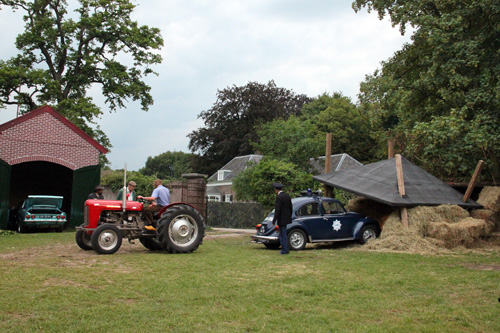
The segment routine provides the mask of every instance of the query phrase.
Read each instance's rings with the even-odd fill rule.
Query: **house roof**
[[[39,108],[29,112],[24,115],[2,124],[0,124],[0,133],[5,130],[24,122],[37,116],[43,113],[48,113],[61,122],[66,126],[72,130],[78,135],[88,142],[93,146],[100,152],[104,154],[108,152],[108,150],[87,134],[63,116],[54,110],[52,107],[46,105]]]
[[[213,186],[222,183],[226,183],[231,182],[235,178],[248,167],[248,163],[251,162],[259,163],[263,156],[259,155],[252,154],[252,155],[239,156],[234,158],[220,169],[210,177],[208,178],[207,183]],[[224,171],[222,180],[218,180],[218,175],[220,171]]]
[[[337,154],[331,155],[331,162],[330,171],[340,171],[355,168],[364,165],[349,155],[345,153],[342,154]],[[326,156],[322,156],[317,158],[311,158],[309,163],[313,166],[314,170],[321,174],[324,174]]]
[[[454,189],[450,186],[402,157],[402,161],[404,181],[406,195],[401,197],[398,190],[398,184],[395,158],[384,160],[343,171],[333,171],[327,174],[312,177],[321,183],[353,193],[357,194],[388,205],[398,207],[404,207],[422,205],[430,205],[455,204],[467,208],[478,208],[482,206],[470,199],[466,202],[463,202],[463,194]]]

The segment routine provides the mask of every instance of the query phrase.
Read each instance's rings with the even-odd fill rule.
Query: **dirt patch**
[[[466,264],[462,266],[464,267],[475,270],[490,271],[500,271],[500,265],[496,264]]]

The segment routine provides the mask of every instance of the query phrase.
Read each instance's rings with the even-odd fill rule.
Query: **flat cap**
[[[273,184],[273,188],[276,189],[281,189],[283,188],[283,184],[279,183],[280,182],[276,182],[274,183]]]

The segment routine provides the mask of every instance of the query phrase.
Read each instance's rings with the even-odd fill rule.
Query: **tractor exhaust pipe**
[[[124,214],[126,211],[126,196],[127,190],[126,186],[127,170],[127,165],[125,162],[124,171],[124,183],[122,193],[122,208]]]

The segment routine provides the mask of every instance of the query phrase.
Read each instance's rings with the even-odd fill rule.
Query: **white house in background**
[[[331,160],[330,171],[340,171],[355,168],[364,165],[349,155],[345,153],[342,154],[337,154],[331,155]],[[325,174],[325,159],[326,161],[325,155],[317,158],[311,158],[310,163],[317,172],[319,174]]]
[[[234,158],[220,169],[207,180],[207,196],[209,201],[226,202],[233,202],[235,193],[233,189],[233,180],[243,171],[248,168],[249,162],[258,163],[260,162],[263,156],[254,154],[250,155],[240,156]]]

